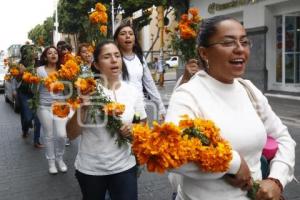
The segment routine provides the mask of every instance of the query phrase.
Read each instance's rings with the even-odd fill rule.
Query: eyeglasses
[[[212,43],[207,45],[207,47],[209,47],[220,44],[221,46],[231,48],[236,48],[240,45],[245,48],[250,48],[252,47],[252,43],[250,39],[246,38],[246,39],[239,40],[231,39],[227,39],[223,41]]]

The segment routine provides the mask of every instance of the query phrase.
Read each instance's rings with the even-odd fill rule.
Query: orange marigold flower
[[[198,16],[199,14],[199,9],[194,7],[192,9],[191,7],[188,11],[188,13],[189,13],[193,16]]]
[[[64,89],[64,85],[63,83],[59,81],[54,81],[56,82],[52,82],[47,89],[49,89],[47,90],[54,93],[58,93],[63,91]]]
[[[96,3],[95,7],[96,11],[100,12],[103,11],[101,12],[106,12],[106,8],[103,4],[99,3]]]
[[[38,84],[40,82],[40,78],[36,76],[32,75],[30,78],[30,83],[34,84]]]
[[[192,17],[192,22],[195,23],[199,23],[201,21],[201,17],[199,16],[196,16]]]
[[[4,76],[4,80],[9,81],[7,80],[11,80],[12,76],[11,76],[7,74]]]
[[[68,60],[67,61],[64,65],[61,65],[61,69],[59,70],[59,74],[61,78],[69,80],[73,80],[78,74],[80,72],[80,68],[76,62],[72,59]]]
[[[180,37],[183,39],[192,39],[196,38],[197,33],[192,28],[186,24],[179,24],[180,33]]]
[[[108,19],[108,16],[106,12],[100,12],[99,15],[99,22],[102,24],[106,24]]]
[[[91,23],[96,24],[100,22],[100,17],[99,12],[95,11],[93,12],[89,15],[89,19]]]
[[[14,67],[14,69],[13,67],[10,71],[11,75],[15,77],[19,75],[20,75],[20,71],[18,69]]]
[[[96,87],[96,80],[92,78],[78,78],[75,82],[74,84],[77,89],[79,89],[80,93],[84,95],[86,95],[94,91],[95,91]]]
[[[106,104],[103,108],[103,110],[107,115],[114,116],[119,116],[123,114],[125,110],[125,106],[126,105],[115,102],[114,102]]]
[[[107,35],[107,26],[105,25],[101,25],[99,29],[101,34],[105,36]]]
[[[188,14],[182,14],[181,19],[181,23],[187,22],[189,18],[188,19]]]
[[[30,72],[24,72],[22,76],[22,80],[27,83],[30,83],[30,79],[32,75]]]
[[[56,102],[52,104],[52,113],[57,116],[63,118],[67,117],[70,111],[70,106],[66,103]]]
[[[78,98],[74,98],[76,99],[69,98],[71,99],[67,99],[67,103],[70,104],[71,108],[74,110],[75,110],[80,107],[81,100]]]

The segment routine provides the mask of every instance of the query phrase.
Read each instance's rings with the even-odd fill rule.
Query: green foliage
[[[53,44],[53,35],[54,25],[54,21],[53,17],[49,17],[42,23],[44,24],[39,24],[34,27],[34,28],[30,30],[28,34],[28,38],[30,39],[36,44],[40,46],[48,46]]]
[[[91,37],[89,34],[89,32],[92,28],[88,18],[89,13],[96,3],[100,2],[103,4],[105,4],[108,10],[108,29],[109,27],[108,34],[110,37],[111,33],[111,0],[103,0],[99,1],[95,0],[60,0],[58,7],[59,31],[65,33],[74,34],[78,34],[80,42],[91,42]],[[155,5],[162,5],[166,7],[172,6],[180,12],[175,12],[179,15],[187,10],[189,4],[188,0],[130,0],[125,1],[123,0],[115,0],[115,8],[117,8],[119,4],[125,11],[123,18],[130,16],[136,11],[141,9],[145,10]],[[151,20],[150,14],[146,14],[134,22],[138,29],[139,30],[144,26],[149,24]]]

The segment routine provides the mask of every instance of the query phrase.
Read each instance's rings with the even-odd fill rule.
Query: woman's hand
[[[260,187],[256,195],[256,196],[255,200],[280,200],[281,192],[281,190],[279,186],[272,180],[271,180],[266,179],[259,182],[260,186]]]
[[[131,128],[132,126],[128,124],[124,124],[120,129],[120,132],[123,137],[127,138],[131,137]]]
[[[233,175],[228,175],[230,174],[225,175],[225,180],[231,185],[235,187],[241,188],[242,190],[247,191],[252,188],[253,182],[251,178],[251,174],[248,166],[246,162],[241,155],[241,164],[237,174]]]

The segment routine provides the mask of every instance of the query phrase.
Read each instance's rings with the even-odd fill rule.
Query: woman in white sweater
[[[157,89],[146,61],[144,57],[143,58],[143,53],[134,30],[132,26],[128,24],[121,24],[116,30],[114,34],[114,39],[121,51],[123,59],[128,69],[129,77],[128,83],[133,86],[137,88],[140,95],[143,96],[145,91],[150,98],[150,100],[154,102],[154,110],[155,114],[158,113],[160,120],[164,119],[166,111],[162,100],[160,94]]]
[[[260,182],[260,188],[255,198],[261,200],[268,199],[279,200],[283,187],[293,179],[295,156],[295,142],[290,136],[287,129],[273,111],[264,96],[250,81],[246,81],[257,98],[257,109],[255,109],[244,87],[237,79],[243,75],[250,52],[251,43],[247,36],[244,28],[237,20],[222,16],[218,16],[203,21],[201,25],[201,32],[198,38],[198,50],[201,59],[206,69],[200,71],[187,82],[176,89],[171,98],[167,114],[166,121],[178,122],[181,115],[186,114],[194,118],[199,117],[213,120],[221,131],[221,135],[231,143],[233,150],[233,157],[228,171],[224,173],[203,173],[193,162],[173,171],[182,175],[182,179],[178,189],[177,199],[192,200],[247,200],[247,191],[251,188],[253,180],[262,180],[260,161],[262,150],[268,135],[272,136],[278,143],[278,151],[270,163],[270,173],[268,177]]]
[[[119,147],[116,141],[116,134],[113,138],[110,133],[106,128],[104,121],[100,121],[100,117],[96,119],[96,124],[93,123],[88,111],[89,106],[83,106],[77,110],[67,125],[67,134],[70,139],[73,139],[80,135],[81,137],[75,163],[76,173],[76,177],[79,183],[83,195],[83,199],[92,200],[104,200],[106,191],[109,191],[111,200],[137,200],[137,170],[135,157],[131,152],[131,145],[127,143]],[[123,80],[128,77],[126,66],[122,65],[122,59],[121,54],[117,46],[111,40],[98,45],[94,52],[95,68],[101,72],[101,85],[105,93],[111,100],[125,105],[125,110],[121,117],[123,125],[120,130],[122,137],[130,137],[133,118],[135,113],[139,113],[142,121],[146,122],[146,115],[144,107],[143,100],[139,95],[137,89],[133,87]],[[82,122],[85,125],[82,127],[78,121]]]

